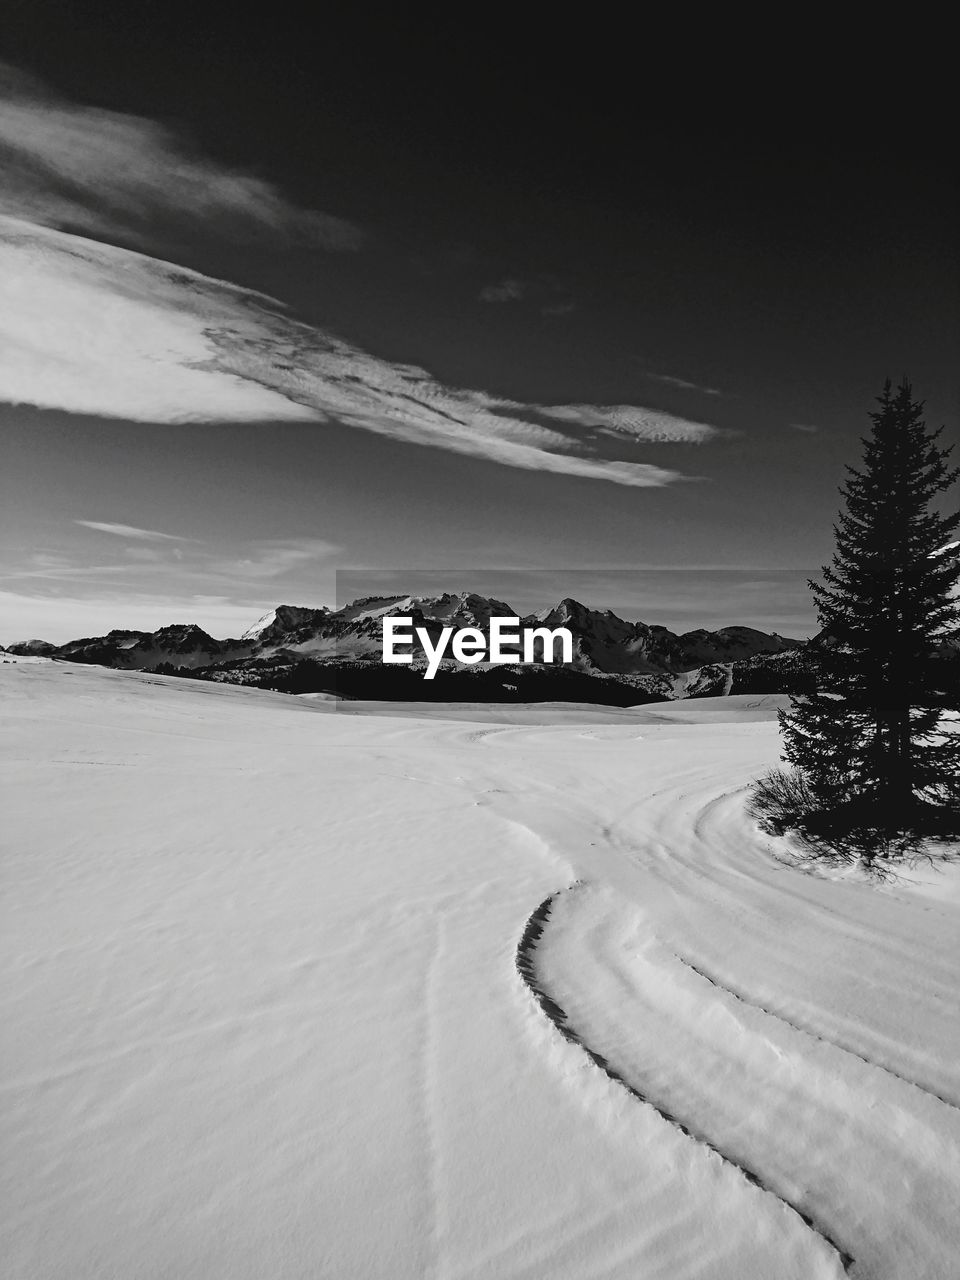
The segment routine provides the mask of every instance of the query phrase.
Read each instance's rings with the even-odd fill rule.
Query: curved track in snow
[[[758,1002],[742,992],[720,981],[717,977],[678,954],[676,958],[681,964],[702,978],[720,992],[738,1002],[752,1007],[785,1024],[794,1030],[850,1055],[868,1067],[872,1067],[892,1077],[917,1089],[954,1110],[960,1110],[957,1102],[881,1063],[873,1061],[838,1041],[829,1038],[786,1017],[781,1013]]]
[[[559,897],[559,893],[547,897],[528,919],[516,952],[516,969],[543,1012],[565,1040],[579,1047],[593,1064],[610,1080],[621,1087],[638,1102],[652,1108],[661,1119],[700,1146],[718,1156],[726,1164],[736,1169],[750,1184],[771,1195],[800,1218],[802,1222],[835,1251],[845,1273],[849,1273],[854,1259],[829,1233],[823,1225],[818,1223],[802,1208],[765,1181],[763,1175],[743,1163],[736,1156],[722,1149],[703,1132],[699,1132],[648,1094],[639,1079],[639,1072],[615,1067],[604,1054],[595,1049],[571,1021],[567,1013],[554,997],[537,969],[536,956],[537,946],[548,924],[552,910]]]
[[[793,1209],[835,1249],[850,1275],[893,1280],[954,1280],[958,1270],[956,1199],[960,1186],[960,1091],[950,1045],[956,1041],[956,913],[950,904],[915,897],[901,889],[811,875],[777,861],[743,815],[743,787],[729,787],[729,774],[694,778],[685,769],[672,785],[659,786],[604,821],[604,806],[590,851],[574,862],[587,884],[552,895],[530,916],[517,952],[517,968],[552,1024],[606,1075]],[[561,831],[560,808],[568,807],[567,828],[587,819],[583,807],[557,797],[552,830]]]

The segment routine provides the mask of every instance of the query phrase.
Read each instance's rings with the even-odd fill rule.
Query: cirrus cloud
[[[436,447],[509,466],[641,487],[662,486],[686,478],[678,471],[655,464],[600,456],[597,434],[650,443],[709,440],[720,433],[710,425],[631,405],[527,404],[476,389],[447,387],[422,368],[389,362],[291,316],[280,301],[104,241],[152,239],[155,226],[185,218],[200,221],[227,235],[284,237],[333,249],[356,248],[361,235],[351,224],[291,205],[271,184],[192,153],[172,132],[149,120],[69,103],[0,63],[0,157],[6,168],[0,198],[0,399],[50,409],[151,423],[283,421],[336,422],[413,444]],[[534,283],[509,278],[490,288],[489,302],[524,298],[534,286],[554,297],[566,292],[561,281],[545,276]],[[146,542],[164,536],[134,527],[86,521],[89,528]]]
[[[694,382],[680,377],[648,371],[645,375],[649,378],[680,390],[693,391],[704,395],[718,397],[724,395],[719,389]]]
[[[675,440],[703,442],[720,434],[713,426],[634,406],[526,404],[478,390],[446,387],[421,368],[385,361],[316,327],[293,319],[277,300],[138,253],[19,220],[0,217],[0,399],[48,408],[148,422],[334,421],[415,444],[429,445],[515,467],[604,480],[635,487],[661,486],[684,478],[679,472],[653,464],[600,458],[584,438],[585,431],[598,428],[652,443]],[[566,429],[544,425],[544,417]]]
[[[187,541],[180,536],[118,523],[93,521],[77,519],[74,523],[95,531],[107,533],[112,535],[136,540],[155,541]]]
[[[149,243],[155,239],[158,225],[212,224],[219,235],[238,240],[268,240],[309,245],[330,250],[357,249],[364,238],[359,227],[329,214],[298,208],[267,180],[229,167],[199,153],[169,129],[152,120],[128,114],[74,104],[57,96],[45,85],[0,62],[0,154],[4,175],[0,196],[0,213],[47,225]]]
[[[514,279],[506,279],[494,284],[484,286],[479,293],[479,300],[488,303],[502,303],[522,300],[527,291],[527,287],[522,281]]]
[[[686,442],[699,443],[721,434],[717,428],[705,423],[684,419],[663,411],[621,404],[608,406],[574,404],[557,406],[535,406],[536,412],[555,419],[633,437],[646,442]]]

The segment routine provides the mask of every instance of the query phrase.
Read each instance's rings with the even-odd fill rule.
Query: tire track
[[[632,1084],[601,1054],[584,1041],[570,1022],[564,1009],[546,990],[536,971],[536,951],[555,903],[562,894],[577,886],[572,885],[547,897],[528,918],[515,955],[515,964],[519,975],[543,1012],[564,1039],[578,1047],[607,1078],[622,1088],[637,1101],[652,1108],[661,1118],[688,1138],[715,1154],[725,1163],[738,1171],[747,1182],[772,1196],[799,1217],[802,1222],[836,1252],[845,1273],[849,1274],[855,1261],[820,1223],[765,1182],[762,1175],[713,1143],[705,1134],[694,1129]]]
[[[740,991],[724,983],[705,969],[694,964],[675,951],[674,958],[682,965],[703,979],[716,989],[725,993],[747,1007],[753,1008],[780,1022],[808,1038],[831,1047],[854,1058],[862,1063],[920,1091],[927,1096],[955,1110],[960,1110],[960,1105],[917,1081],[863,1055],[843,1044],[793,1021],[781,1013],[759,1002],[749,998]]]

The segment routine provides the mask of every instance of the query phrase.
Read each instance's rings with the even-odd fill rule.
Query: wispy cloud
[[[72,579],[98,581],[103,581],[114,575],[130,574],[134,567],[128,563],[110,564],[76,564],[64,557],[37,554],[30,557],[26,566],[9,571],[0,571],[0,580],[9,581],[24,579],[58,582]]]
[[[648,442],[683,439],[705,441],[719,434],[712,426],[633,406],[527,405],[482,391],[446,387],[421,368],[384,361],[318,328],[292,319],[276,300],[137,253],[12,219],[0,219],[0,280],[5,295],[0,310],[0,398],[73,412],[160,423],[276,420],[337,421],[353,427],[522,468],[604,480],[637,487],[661,486],[683,478],[679,472],[651,464],[604,459],[584,438],[584,432],[599,425]],[[564,425],[564,431],[544,425],[544,416]]]
[[[189,152],[167,129],[146,120],[62,102],[35,84],[8,72],[5,107],[0,112],[0,151],[6,164],[0,218],[0,399],[70,412],[154,423],[300,421],[337,423],[514,467],[642,487],[663,486],[685,478],[671,468],[601,456],[596,433],[613,434],[652,444],[669,440],[705,441],[719,434],[711,425],[633,406],[526,404],[481,390],[444,386],[423,369],[389,362],[289,316],[282,302],[112,244],[75,234],[76,227],[100,237],[136,235],[166,218],[199,218],[228,234],[280,234],[344,249],[356,244],[356,230],[320,214],[297,210],[264,180],[231,171]],[[490,288],[504,296],[568,305],[565,282],[546,274],[528,282],[508,277]],[[83,521],[89,528],[152,545],[174,536],[109,522]]]
[[[333,598],[335,587],[335,559],[341,548],[326,539],[302,536],[213,546],[199,541],[145,541],[134,539],[117,546],[121,553],[115,563],[85,563],[86,541],[67,538],[64,551],[31,551],[21,563],[0,567],[0,643],[36,637],[58,641],[105,632],[116,626],[149,629],[172,622],[195,621],[216,635],[238,634],[267,610],[283,600],[317,605]]]
[[[149,541],[167,541],[182,542],[188,540],[180,536],[118,523],[92,521],[76,519],[74,523],[92,530],[130,539]]]
[[[235,576],[245,579],[269,579],[279,577],[309,564],[331,559],[342,549],[338,545],[319,539],[293,539],[262,542],[239,558],[219,561],[210,566],[212,570],[226,576]]]
[[[817,425],[801,423],[792,423],[788,424],[791,429],[804,433],[811,434],[818,433],[820,429]]]
[[[503,303],[522,300],[528,290],[525,283],[516,279],[506,279],[496,283],[483,287],[479,294],[479,300],[488,303]]]
[[[564,317],[573,313],[576,308],[576,304],[572,300],[545,305],[541,307],[541,315],[548,317]]]
[[[568,317],[576,308],[576,304],[569,295],[570,291],[568,284],[558,276],[550,273],[542,273],[530,278],[508,277],[483,287],[478,294],[480,302],[498,304],[526,301],[537,306],[541,317]]]
[[[329,564],[343,548],[325,539],[311,537],[259,540],[240,545],[234,553],[227,553],[194,540],[176,539],[169,535],[150,534],[147,543],[137,540],[122,549],[122,559],[113,563],[88,564],[82,561],[82,548],[72,545],[69,553],[33,552],[19,567],[0,571],[0,580],[33,579],[53,582],[74,579],[102,579],[106,576],[126,575],[135,580],[144,576],[159,577],[172,570],[177,581],[197,580],[224,590],[240,587],[253,580],[278,578],[311,565]],[[127,526],[107,526],[110,532]]]
[[[199,153],[169,129],[149,119],[75,104],[56,96],[49,88],[0,62],[0,158],[4,174],[0,198],[0,212],[40,224],[154,243],[158,225],[212,224],[219,235],[243,241],[269,239],[306,244],[330,250],[356,250],[363,238],[361,230],[346,220],[295,206],[270,181],[223,165]]]
[[[650,372],[645,375],[651,379],[679,389],[693,391],[705,395],[717,397],[722,396],[723,392],[719,389],[707,386],[675,376]]]
[[[633,437],[641,441],[662,443],[673,442],[702,443],[722,433],[715,426],[681,418],[666,412],[627,405],[599,406],[585,405],[531,406],[535,412],[559,420]]]

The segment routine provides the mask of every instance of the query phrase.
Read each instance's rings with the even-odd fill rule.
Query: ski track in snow
[[[748,1178],[784,1201],[839,1252],[845,1271],[857,1276],[926,1277],[955,1280],[958,1254],[950,1206],[960,1187],[957,1105],[947,1093],[816,1028],[815,1019],[803,1025],[749,993],[749,986],[719,981],[704,962],[692,963],[678,946],[657,936],[665,922],[653,920],[649,938],[638,942],[623,933],[623,906],[600,888],[591,918],[580,920],[584,892],[560,891],[544,900],[529,919],[517,952],[517,967],[544,1013],[566,1039],[578,1045],[598,1068],[691,1137],[737,1166]],[[672,1060],[661,1051],[649,1085],[643,1054],[645,1008],[671,1021],[685,1019],[679,992],[670,999],[672,981],[666,962],[678,964],[711,990],[711,1003],[697,1002],[697,1018],[706,1024],[734,1002],[821,1048],[851,1059],[871,1077],[885,1076],[896,1090],[916,1091],[925,1101],[922,1116],[885,1091],[873,1093],[871,1080],[850,1090],[847,1073],[817,1064],[823,1083],[808,1071],[808,1057],[779,1037],[776,1043],[766,1041],[760,1029],[740,1023],[716,1043],[746,1066],[758,1053],[772,1050],[781,1064],[784,1083],[801,1090],[804,1106],[823,1100],[823,1125],[832,1110],[852,1123],[854,1144],[845,1158],[863,1162],[894,1202],[903,1175],[913,1203],[927,1191],[939,1204],[926,1223],[902,1223],[895,1261],[884,1253],[891,1240],[872,1239],[862,1226],[871,1193],[854,1179],[847,1188],[838,1168],[818,1170],[818,1155],[789,1130],[789,1112],[770,1106],[779,1133],[777,1161],[764,1160],[763,1144],[742,1136],[752,1111],[764,1108],[763,1089],[774,1077],[752,1067],[744,1076],[739,1110],[734,1087],[713,1119],[709,1060],[704,1057],[701,1080],[680,1072],[679,1045],[696,1049],[696,1029],[678,1032]],[[738,797],[734,790],[701,801],[692,826],[703,849],[670,844],[670,834],[659,830],[649,849],[618,834],[616,822],[601,828],[608,851],[669,881],[676,897],[680,866],[688,893],[738,885],[738,907],[748,905],[747,882],[772,882],[757,851],[739,867],[703,856],[717,841],[716,819],[729,814]],[[843,909],[829,907],[830,886],[824,881],[823,913],[814,913],[809,896],[811,886],[784,888],[810,918],[836,920],[847,938],[884,950],[892,965],[911,956],[909,946],[856,925]],[[537,957],[558,905],[567,906],[550,973],[545,975]],[[894,1108],[891,1139],[871,1131],[866,1113],[879,1105]],[[648,967],[638,987],[626,957],[632,953]],[[601,1045],[581,1023],[581,1016],[606,1033]],[[712,906],[731,906],[732,894],[714,896]],[[801,1204],[788,1190],[798,1180],[804,1191]],[[725,1070],[723,1056],[713,1052],[714,1071]],[[639,813],[646,807],[640,801],[619,816]],[[736,1153],[719,1132],[737,1136]],[[941,998],[935,974],[929,998]],[[821,1150],[830,1148],[826,1128]],[[577,1011],[568,1011],[575,991]],[[952,1141],[936,1146],[948,1131]],[[860,885],[860,894],[877,892]],[[741,1151],[753,1152],[748,1163]]]
[[[736,1001],[756,1009],[804,1035],[848,1054],[867,1066],[883,1072],[891,1077],[916,1089],[955,1110],[960,1110],[957,1103],[918,1081],[902,1074],[884,1064],[868,1058],[838,1041],[820,1034],[808,1027],[804,1026],[745,994],[740,990],[724,983],[715,975],[677,953],[676,958],[680,964],[701,977],[713,987]]]
[[[854,1260],[830,1235],[829,1231],[798,1206],[765,1182],[762,1175],[719,1147],[702,1132],[698,1132],[683,1120],[649,1095],[618,1069],[614,1068],[606,1057],[584,1040],[563,1009],[552,996],[537,971],[536,960],[537,945],[549,921],[552,909],[560,895],[556,893],[545,899],[528,919],[516,952],[516,966],[527,987],[546,1016],[564,1039],[578,1046],[598,1069],[640,1103],[652,1108],[661,1119],[738,1171],[748,1182],[762,1191],[772,1195],[800,1218],[803,1223],[829,1245],[837,1254],[845,1273],[849,1273]]]

